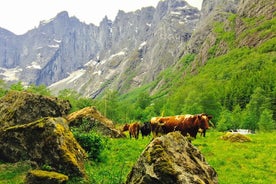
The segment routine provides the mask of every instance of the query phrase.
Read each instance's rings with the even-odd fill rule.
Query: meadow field
[[[221,138],[224,133],[213,131],[208,131],[205,138],[198,136],[199,137],[191,142],[205,155],[206,161],[218,172],[218,179],[220,184],[269,184],[276,183],[276,132],[264,133],[259,133],[248,135],[251,139],[251,142],[246,142],[242,143],[223,140]],[[71,180],[68,184],[75,183],[115,184],[119,184],[124,183],[127,175],[143,150],[147,145],[151,141],[152,137],[147,137],[143,139],[140,136],[138,140],[126,138],[124,139],[108,139],[106,149],[101,153],[100,161],[96,162],[90,161],[86,162],[86,170],[89,182],[81,181],[75,179]],[[22,183],[27,171],[31,168],[29,162],[23,162],[15,164],[0,163],[0,183],[14,184],[18,184]]]

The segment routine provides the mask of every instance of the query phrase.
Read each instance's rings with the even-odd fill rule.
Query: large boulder
[[[206,162],[204,157],[197,148],[192,145],[188,140],[178,132],[173,132],[168,134],[154,139],[144,150],[129,174],[128,173],[126,184],[148,184],[146,183],[155,184],[171,184],[194,183],[202,184],[203,183],[215,184],[218,183],[217,174],[215,170]]]
[[[34,122],[22,125],[11,126],[0,131],[0,158],[5,161],[10,162],[15,162],[23,160],[30,160],[36,162],[40,168],[47,167],[55,171],[57,171],[70,176],[85,176],[84,167],[84,161],[87,155],[81,146],[78,144],[68,126],[66,119],[61,117],[57,118],[43,118]]]
[[[68,114],[71,107],[70,102],[53,97],[48,97],[25,92],[12,91],[0,99],[0,129],[15,125],[28,123],[33,122],[43,117],[60,117],[64,116]]]
[[[81,128],[81,132],[82,131],[88,132],[92,130],[101,134],[109,137],[116,138],[125,137],[125,135],[120,131],[116,129],[112,121],[104,116],[94,107],[87,107],[72,113],[67,116],[66,119],[68,120],[70,127],[72,127]]]

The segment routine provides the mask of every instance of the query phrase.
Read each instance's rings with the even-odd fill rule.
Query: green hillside
[[[122,95],[110,92],[113,96],[109,103],[110,112],[117,113],[117,116],[110,117],[118,122],[136,120],[145,121],[153,116],[162,115],[189,114],[205,112],[214,116],[213,120],[220,130],[225,130],[231,128],[245,128],[267,130],[275,128],[276,110],[276,18],[266,19],[263,17],[250,18],[240,17],[234,14],[229,14],[228,22],[220,23],[216,22],[212,31],[216,38],[215,45],[211,46],[208,52],[208,60],[204,65],[200,64],[200,60],[198,56],[194,54],[189,54],[182,57],[175,66],[168,68],[159,75],[154,82],[136,89],[130,93]],[[234,32],[242,26],[244,31],[239,33]],[[100,102],[99,108],[104,109],[103,105]],[[108,94],[103,99],[108,99]],[[268,123],[263,122],[264,118]]]

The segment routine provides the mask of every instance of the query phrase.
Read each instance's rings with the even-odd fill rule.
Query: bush
[[[92,132],[88,133],[84,133],[74,132],[74,135],[76,139],[85,151],[88,153],[89,159],[91,159],[95,161],[100,161],[101,159],[100,154],[101,156],[101,152],[105,149],[105,144],[106,146],[107,139],[103,137],[102,136]]]

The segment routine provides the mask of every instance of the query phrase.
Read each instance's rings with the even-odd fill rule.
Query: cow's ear
[[[213,116],[211,115],[209,115],[207,116],[209,120],[212,119]]]
[[[202,117],[202,114],[198,114],[197,116],[200,121]]]

